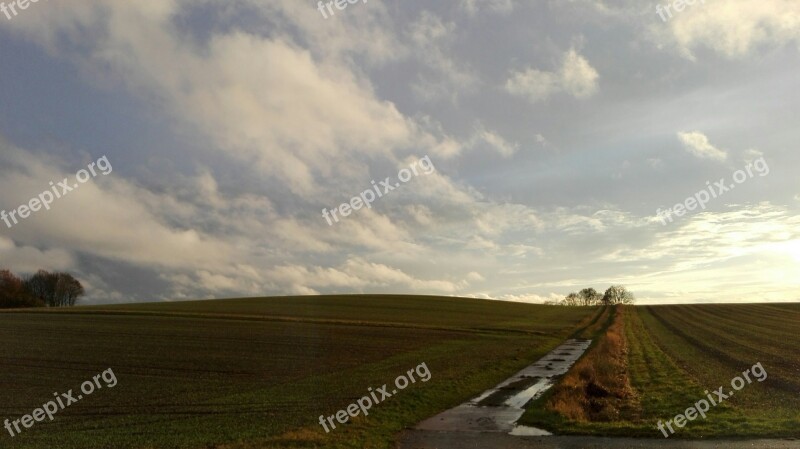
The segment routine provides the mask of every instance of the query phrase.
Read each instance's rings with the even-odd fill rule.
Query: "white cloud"
[[[599,75],[596,71],[583,56],[579,55],[573,48],[566,55],[560,75],[562,88],[568,93],[577,98],[583,98],[593,95],[597,89],[597,82]]]
[[[92,72],[108,66],[137,93],[162,99],[168,110],[193,131],[206,134],[218,150],[250,164],[252,168],[283,181],[294,194],[305,195],[318,188],[325,178],[344,175],[332,172],[331,167],[361,167],[360,159],[380,156],[392,159],[396,152],[426,137],[417,132],[415,125],[400,113],[394,105],[377,97],[371,84],[347,58],[336,58],[344,51],[341,47],[305,49],[283,35],[272,38],[236,31],[213,35],[206,48],[196,48],[185,44],[169,22],[184,3],[176,1],[159,2],[158,7],[136,3],[92,1],[78,8],[38,8],[22,32],[52,47],[58,33],[81,28],[92,29],[107,24],[108,37],[94,41],[90,59],[76,58]],[[290,18],[297,8],[287,6]],[[335,32],[348,33],[345,28]]]
[[[537,133],[534,137],[536,142],[545,148],[552,148],[557,149],[545,136],[539,133]]]
[[[368,262],[360,258],[355,257],[349,259],[343,264],[335,268],[301,266],[297,265],[285,265],[276,267],[268,272],[267,277],[277,284],[286,286],[296,291],[315,291],[322,288],[332,291],[363,291],[370,288],[393,287],[402,287],[411,289],[418,292],[441,293],[455,293],[459,288],[455,283],[444,280],[425,280],[416,278],[399,269],[380,263]]]
[[[517,143],[508,141],[496,132],[488,130],[481,124],[479,122],[473,135],[465,146],[471,148],[487,147],[504,157],[509,157],[515,154],[519,149],[519,144]]]
[[[460,142],[446,133],[441,123],[433,119],[429,116],[421,116],[416,118],[416,122],[419,130],[422,135],[420,139],[420,144],[429,149],[429,154],[437,158],[446,159],[450,159],[461,154],[464,149],[464,145]]]
[[[749,163],[755,160],[764,156],[763,152],[757,149],[752,148],[744,151],[743,155],[744,157],[744,161],[748,163]]]
[[[392,22],[393,18],[387,4],[375,2],[364,8],[348,8],[345,18],[339,14],[335,20],[320,20],[321,16],[315,4],[311,8],[307,3],[294,0],[238,0],[262,12],[263,18],[268,20],[271,26],[285,34],[288,29],[295,27],[300,30],[308,48],[316,57],[333,62],[358,56],[371,66],[380,66],[408,55],[409,51],[386,24]],[[217,0],[219,4],[228,7],[235,2]],[[193,0],[183,0],[190,4]]]
[[[708,159],[719,161],[725,161],[727,158],[727,152],[719,149],[713,146],[705,135],[699,132],[678,132],[678,138],[683,143],[685,150],[699,158]]]
[[[701,47],[708,48],[728,58],[740,58],[752,53],[759,47],[773,47],[793,43],[800,46],[800,8],[795,0],[764,0],[755,2],[750,0],[724,0],[722,1],[709,1],[704,4],[698,4],[681,12],[675,12],[665,25],[659,25],[654,28],[654,36],[659,42],[667,39],[687,57],[694,59],[696,50]]]
[[[551,293],[547,296],[544,296],[532,293],[508,294],[497,295],[493,296],[485,293],[483,294],[470,295],[467,297],[473,297],[481,299],[487,299],[504,301],[537,304],[542,304],[552,302],[556,302],[562,299],[565,296],[555,293]]]
[[[509,157],[515,153],[520,148],[518,144],[509,142],[496,133],[484,130],[480,135],[481,139],[488,144],[504,157]]]
[[[550,72],[529,68],[523,71],[513,72],[505,85],[505,89],[511,94],[528,98],[533,103],[544,100],[550,96],[560,92],[566,93],[576,98],[586,98],[596,93],[599,75],[589,62],[573,48],[564,54],[562,66],[558,72]]]
[[[24,273],[32,273],[40,269],[44,269],[50,271],[60,271],[74,269],[76,265],[74,258],[71,253],[61,248],[42,250],[32,246],[17,246],[14,241],[6,237],[0,236],[0,259],[8,263],[13,263],[13,267],[16,271]],[[11,268],[3,266],[0,269],[4,269]]]
[[[412,88],[417,97],[425,101],[430,101],[446,98],[453,102],[457,102],[460,95],[473,90],[478,84],[478,79],[471,69],[452,57],[452,48],[455,41],[457,29],[455,23],[443,21],[439,16],[428,11],[423,11],[418,19],[409,25],[407,35],[413,44],[413,53],[417,58],[430,73],[420,73],[417,80],[413,83]]]
[[[561,90],[557,74],[549,72],[545,72],[535,69],[530,68],[520,72],[513,72],[511,76],[507,81],[505,87],[508,92],[515,95],[527,97],[532,102],[538,102]]]
[[[484,276],[477,272],[471,272],[467,275],[466,279],[471,282],[482,282],[486,280]]]
[[[95,178],[54,202],[50,210],[41,210],[15,226],[9,232],[10,237],[26,246],[54,247],[72,251],[80,251],[106,258],[163,267],[201,266],[230,258],[233,248],[215,241],[197,229],[189,227],[173,227],[163,222],[161,216],[149,207],[158,201],[166,209],[173,202],[165,196],[159,197],[123,180],[115,170],[107,175]],[[0,189],[0,202],[11,205],[25,203],[32,197],[47,189],[49,180],[60,180],[82,167],[68,169],[56,158],[44,157],[0,143],[3,148],[0,152],[0,169],[4,182],[16,186],[16,190]],[[19,166],[25,167],[25,171],[13,169]]]

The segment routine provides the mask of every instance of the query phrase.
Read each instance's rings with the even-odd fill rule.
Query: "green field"
[[[60,449],[322,447],[388,448],[398,431],[474,395],[535,360],[592,319],[597,309],[530,305],[470,299],[409,296],[324,296],[314,297],[243,299],[76,308],[68,311],[43,310],[0,313],[0,390],[3,394],[0,419],[19,419],[52,398],[54,392],[77,391],[82,382],[112,367],[119,384],[98,391],[57,414],[53,422],[40,422],[16,437],[0,433],[0,447]],[[429,382],[417,383],[374,407],[368,417],[360,417],[326,435],[317,421],[320,415],[331,415],[366,394],[368,387],[379,387],[424,362],[433,376]]]
[[[712,392],[723,386],[725,393],[732,391],[731,380],[759,362],[767,373],[767,378],[761,382],[754,380],[718,406],[710,408],[706,419],[697,418],[675,432],[670,438],[769,437],[800,437],[800,353],[800,304],[723,305],[701,305],[634,307],[625,316],[625,336],[628,344],[627,373],[637,396],[631,402],[634,407],[615,422],[570,422],[552,413],[542,413],[545,397],[531,405],[523,420],[529,424],[546,426],[560,433],[635,436],[663,438],[663,434],[656,427],[657,422],[670,420],[706,396],[706,390]]]
[[[77,391],[81,383],[111,367],[119,383],[113,388],[104,388],[15,437],[0,433],[0,448],[228,448],[389,448],[399,431],[477,394],[538,358],[570,336],[601,339],[616,315],[611,309],[530,305],[470,299],[411,296],[315,296],[82,307],[69,310],[36,310],[0,312],[0,388],[5,399],[0,406],[0,419],[19,419],[51,399],[54,392]],[[800,354],[800,304],[764,305],[760,304],[629,307],[623,318],[627,349],[627,375],[637,396],[618,421],[576,423],[542,411],[546,396],[532,404],[522,422],[569,434],[621,435],[663,438],[655,426],[659,419],[666,421],[706,396],[704,390],[729,389],[731,379],[760,361],[769,378],[747,385],[726,402],[679,430],[672,438],[761,437],[800,437]],[[431,381],[415,384],[372,408],[367,418],[361,416],[327,434],[317,422],[319,415],[332,415],[352,402],[424,362],[431,371]]]
[[[714,390],[723,385],[726,391],[731,391],[731,380],[756,363],[761,363],[768,375],[763,382],[755,381],[735,393],[726,404],[725,411],[714,407],[705,421],[693,421],[679,432],[688,436],[773,436],[800,437],[800,345],[800,304],[761,305],[747,304],[743,305],[720,305],[653,307],[641,308],[640,314],[643,325],[656,340],[667,356],[660,359],[673,361],[674,367],[696,386],[695,401],[702,398],[705,389]],[[659,373],[646,357],[638,354],[632,359],[640,373],[640,388],[644,391],[660,382]],[[656,410],[665,420],[671,417],[666,407],[655,404],[650,407],[650,416],[656,417]],[[687,383],[685,394],[689,395],[689,388]],[[680,408],[671,415],[681,412]]]

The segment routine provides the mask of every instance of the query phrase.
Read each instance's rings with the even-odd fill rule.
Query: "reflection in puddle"
[[[499,432],[522,436],[544,436],[552,434],[544,430],[526,426],[517,426],[516,422],[522,417],[527,403],[539,397],[554,384],[556,378],[566,373],[591,344],[591,340],[568,340],[536,362],[495,387],[484,392],[466,403],[444,412],[420,423],[416,428],[426,430],[476,432]]]
[[[553,383],[551,379],[544,378],[527,389],[513,396],[505,401],[505,405],[518,408],[522,408],[532,399],[539,396],[553,385]]]
[[[553,434],[548,431],[532,427],[527,426],[517,425],[510,433],[511,435],[520,436],[550,436]]]

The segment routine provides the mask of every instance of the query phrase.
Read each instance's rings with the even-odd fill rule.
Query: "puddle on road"
[[[527,389],[506,400],[505,405],[518,408],[522,408],[532,399],[540,396],[541,394],[552,386],[554,382],[550,379],[545,378],[541,380]]]
[[[552,436],[552,433],[545,430],[527,426],[518,425],[514,427],[510,434],[516,436]]]
[[[517,426],[516,422],[521,418],[525,411],[524,406],[529,402],[539,397],[555,383],[555,379],[566,373],[591,344],[591,340],[578,340],[570,339],[534,363],[495,387],[484,392],[472,400],[439,414],[420,423],[416,428],[422,430],[477,432],[499,432],[522,436],[543,436],[552,434],[544,430],[526,426]]]
[[[471,402],[477,403],[478,406],[490,406],[513,405],[519,402],[519,400],[513,400],[523,392],[531,390],[535,390],[537,385],[541,383],[544,379],[533,377],[523,377],[523,378],[513,382],[505,386],[493,390],[489,390],[490,394],[485,397],[479,397],[481,400],[475,399]],[[522,404],[527,403],[525,400]]]

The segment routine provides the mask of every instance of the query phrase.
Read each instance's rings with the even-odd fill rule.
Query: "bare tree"
[[[596,305],[602,302],[602,295],[597,292],[594,288],[584,288],[578,293],[580,300],[580,305],[587,306]]]
[[[24,280],[25,287],[31,295],[45,302],[47,289],[46,282],[46,277],[49,273],[43,270],[39,270],[37,273],[31,276],[27,276]]]
[[[580,299],[578,294],[573,292],[564,297],[563,304],[567,306],[575,306],[579,305],[579,303]]]
[[[629,292],[623,285],[611,285],[605,292],[602,298],[602,303],[606,305],[621,304],[632,304],[636,301],[633,293]]]
[[[49,307],[61,307],[74,306],[79,297],[84,294],[84,290],[80,282],[71,275],[67,273],[61,272],[51,273],[44,270],[40,270],[25,280],[25,287],[32,295],[40,300]]]
[[[79,281],[71,275],[67,273],[57,273],[58,279],[55,291],[55,301],[58,307],[74,306],[79,297],[84,294],[84,289]]]
[[[55,294],[58,281],[58,275],[44,270],[39,270],[33,275],[29,277],[25,280],[25,286],[30,293],[50,307],[56,307],[56,301]]]

